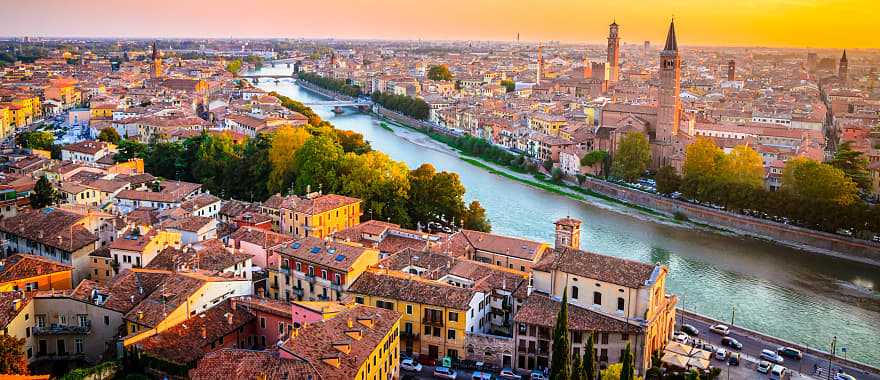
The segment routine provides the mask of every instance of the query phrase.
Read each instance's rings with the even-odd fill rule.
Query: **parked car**
[[[530,374],[530,380],[547,380],[547,377],[542,371],[538,370],[533,370]]]
[[[778,347],[777,352],[783,356],[799,360],[803,358],[803,355],[801,351],[797,349],[790,347],[784,346],[786,347]]]
[[[422,365],[412,359],[408,358],[401,361],[401,370],[405,371],[416,372],[421,372],[422,368],[423,368]]]
[[[787,378],[787,374],[786,372],[788,371],[786,367],[779,365],[774,365],[770,371],[769,374],[769,379],[772,380],[783,380]]]
[[[729,358],[727,362],[729,366],[738,366],[740,363],[740,354],[738,353],[732,352],[729,354]]]
[[[681,327],[681,331],[691,336],[698,336],[700,332],[697,328],[689,324],[683,324]]]
[[[784,358],[776,352],[772,350],[768,349],[763,349],[759,357],[770,362],[777,364],[784,364]]]
[[[422,355],[418,357],[417,361],[421,364],[427,366],[432,366],[436,365],[437,361],[437,360],[427,355]]]
[[[512,368],[503,368],[499,373],[498,377],[499,379],[520,380],[522,377],[515,372],[514,372]]]
[[[709,330],[717,334],[723,335],[725,336],[729,334],[729,328],[727,325],[721,324],[716,324],[709,327]]]
[[[730,348],[738,350],[741,350],[743,346],[739,341],[734,338],[727,336],[726,336],[722,338],[721,343],[724,346],[730,347]]]
[[[441,366],[437,366],[433,372],[433,376],[436,378],[447,379],[457,379],[457,374],[452,368]]]
[[[714,356],[716,360],[718,360],[723,361],[727,359],[728,355],[728,351],[722,348],[718,348],[715,352]]]
[[[835,375],[834,380],[856,380],[856,378],[850,375],[843,372],[839,372]]]
[[[491,380],[493,379],[493,375],[488,372],[474,371],[471,378],[473,380]]]
[[[773,364],[767,361],[763,360],[757,364],[756,370],[760,373],[764,373],[765,374],[769,373],[770,369],[772,368]]]
[[[688,335],[682,332],[676,332],[673,336],[673,340],[680,343],[686,343],[688,339]]]

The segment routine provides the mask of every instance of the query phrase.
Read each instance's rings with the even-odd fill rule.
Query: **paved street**
[[[827,379],[828,360],[804,353],[804,358],[800,360],[785,358],[784,366],[798,373],[807,375],[803,378]],[[761,350],[767,348],[775,350],[779,345],[763,341],[756,337],[749,335],[734,327],[729,335],[744,345],[741,352],[745,358],[755,358],[760,354]],[[684,317],[677,317],[684,322],[692,325],[700,330],[699,338],[716,346],[720,346],[721,336],[709,331],[710,324],[695,319]],[[853,376],[860,380],[880,380],[880,375],[864,373],[860,370],[847,367],[843,367],[844,372]],[[834,374],[841,367],[836,364],[832,364],[832,379]],[[820,375],[814,375],[813,371],[814,365],[820,366]],[[767,375],[763,375],[755,378],[763,378]],[[755,364],[751,364],[752,371]],[[732,374],[730,378],[735,378]]]

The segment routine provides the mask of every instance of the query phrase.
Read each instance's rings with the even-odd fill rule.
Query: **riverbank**
[[[574,190],[594,197],[611,201],[644,212],[677,220],[676,215],[685,216],[691,225],[768,241],[814,254],[819,254],[880,267],[880,244],[864,240],[818,231],[728,212],[633,189],[595,178],[587,177],[582,186],[570,186],[582,190]],[[425,122],[408,123],[407,117],[395,114],[391,111],[380,109],[377,116],[393,120],[399,125],[422,133],[436,141],[448,145],[445,141],[434,136],[435,130],[428,130]],[[558,189],[553,188],[554,183],[544,180],[524,180],[519,177],[510,177],[510,173],[502,174],[496,169],[491,173],[505,176],[525,183],[531,186],[558,193]],[[474,164],[477,159],[482,167],[486,165],[485,161],[465,155],[466,162]]]

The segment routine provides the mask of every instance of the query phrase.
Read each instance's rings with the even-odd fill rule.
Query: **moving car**
[[[517,374],[510,368],[503,368],[500,372],[498,376],[499,379],[520,380],[521,376]]]
[[[436,378],[447,379],[453,379],[453,380],[457,378],[457,374],[452,368],[441,366],[437,366],[433,372],[433,376]]]
[[[547,378],[542,371],[538,370],[533,370],[530,375],[530,380],[547,380]]]
[[[772,350],[768,349],[763,349],[759,357],[770,362],[777,364],[784,364],[784,359],[777,353]]]
[[[722,338],[721,343],[724,346],[730,347],[730,348],[738,350],[741,350],[743,346],[739,341],[732,337],[726,336]]]
[[[697,328],[689,324],[683,324],[681,327],[681,331],[691,336],[698,336],[700,332]]]
[[[784,380],[787,376],[786,372],[788,371],[787,368],[780,365],[774,365],[771,370],[769,374],[769,379],[774,380]]]
[[[727,359],[728,355],[728,351],[722,348],[718,348],[715,352],[714,357],[718,360],[723,361]]]
[[[729,366],[738,366],[740,363],[740,354],[738,353],[732,352],[729,354],[729,358],[727,362]]]
[[[803,358],[803,355],[801,351],[797,349],[790,347],[784,346],[786,347],[778,347],[777,352],[783,356],[799,360]]]
[[[843,372],[839,372],[835,375],[834,380],[856,380],[856,378],[850,375]]]
[[[761,373],[767,374],[770,370],[773,365],[773,364],[767,361],[761,360],[757,365],[756,370]]]
[[[421,372],[422,368],[422,365],[410,358],[408,358],[401,361],[401,370],[405,371],[416,372]]]
[[[474,380],[491,380],[493,379],[493,375],[489,372],[485,372],[475,371],[472,375],[471,379]]]
[[[728,326],[723,324],[716,324],[709,327],[709,330],[717,334],[723,335],[725,336],[729,334],[730,330]]]

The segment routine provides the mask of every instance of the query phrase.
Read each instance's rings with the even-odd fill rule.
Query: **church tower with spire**
[[[660,53],[660,71],[661,83],[658,95],[658,114],[656,132],[656,139],[659,144],[665,145],[672,144],[679,131],[681,105],[680,98],[681,61],[677,45],[674,23],[674,19],[670,24],[664,48]],[[664,165],[665,161],[659,164]]]
[[[838,76],[843,83],[847,82],[848,78],[848,62],[846,53],[845,49],[841,58],[839,62]]]
[[[163,72],[162,61],[159,51],[157,47],[157,42],[154,41],[152,45],[152,74],[153,78],[159,78],[163,76]]]
[[[616,82],[619,78],[619,34],[618,36],[619,27],[615,19],[609,26],[609,32],[607,50],[607,61],[609,78],[608,78],[609,82]]]

